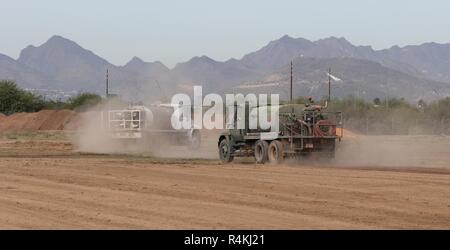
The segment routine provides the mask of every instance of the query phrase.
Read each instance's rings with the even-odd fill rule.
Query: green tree
[[[91,93],[83,93],[69,99],[67,107],[71,109],[77,110],[80,111],[85,111],[90,108],[95,106],[101,102],[102,100],[101,96]]]
[[[8,115],[17,112],[35,112],[41,110],[45,105],[45,100],[40,96],[34,94],[30,92],[25,91],[19,88],[14,81],[2,80],[0,83],[0,112]]]

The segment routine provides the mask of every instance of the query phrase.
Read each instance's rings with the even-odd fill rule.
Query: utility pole
[[[290,103],[292,107],[292,113],[294,113],[293,98],[293,61],[291,61],[290,74]]]
[[[109,71],[107,68],[106,73],[106,97],[108,100],[109,94]]]
[[[293,63],[291,60],[290,69],[290,102],[292,105],[293,101]]]
[[[106,104],[106,109],[109,110],[110,108],[109,101],[108,103],[109,93],[109,72],[107,68],[106,70],[106,98],[105,96]],[[107,111],[101,111],[101,126],[102,128],[106,128],[107,126],[104,122],[109,120],[109,112]],[[109,127],[109,124],[108,125]]]
[[[328,102],[332,101],[331,100],[331,68],[329,68],[328,79]]]

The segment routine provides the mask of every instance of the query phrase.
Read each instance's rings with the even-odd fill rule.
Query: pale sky
[[[415,0],[346,0],[332,1],[316,0],[301,1],[275,0],[271,1],[257,0],[178,0],[151,1],[139,0],[118,1],[110,0],[38,0],[0,0],[1,22],[0,52],[16,59],[22,49],[31,44],[39,45],[55,34],[71,39],[114,64],[123,65],[135,55],[146,61],[160,60],[169,67],[173,67],[176,63],[186,61],[195,56],[206,55],[216,60],[224,61],[232,57],[239,59],[245,54],[253,51],[286,34],[291,36],[315,40],[331,36],[342,37],[357,45],[371,45],[376,49],[386,48],[396,45],[419,44],[432,41],[442,43],[450,43],[450,1],[438,0],[419,1]]]

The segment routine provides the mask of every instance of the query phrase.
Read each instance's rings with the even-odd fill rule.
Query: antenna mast
[[[328,102],[332,101],[331,100],[331,68],[329,68],[328,79]]]

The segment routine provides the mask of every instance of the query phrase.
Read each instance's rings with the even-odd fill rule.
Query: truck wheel
[[[264,164],[268,159],[267,153],[268,147],[268,142],[263,140],[259,140],[255,143],[254,150],[254,154],[256,162],[256,163],[260,164]]]
[[[273,164],[277,164],[282,162],[284,158],[284,149],[283,145],[280,141],[276,140],[275,140],[271,142],[268,148],[268,158],[270,163]]]
[[[234,157],[232,156],[231,147],[227,140],[225,139],[224,139],[220,141],[219,146],[219,156],[221,161],[225,163],[227,163],[232,162]]]

